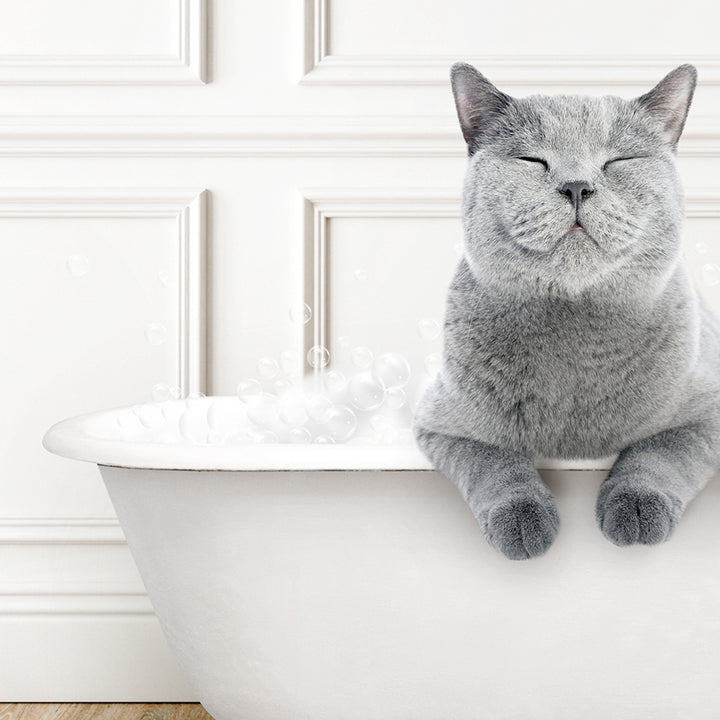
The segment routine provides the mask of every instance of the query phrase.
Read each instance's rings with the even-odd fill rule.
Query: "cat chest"
[[[465,386],[479,411],[478,422],[497,434],[497,441],[510,437],[517,446],[537,448],[546,453],[558,453],[576,446],[588,447],[588,438],[594,437],[603,447],[614,442],[616,437],[627,436],[628,430],[648,423],[668,399],[668,392],[682,365],[671,344],[663,341],[663,337],[617,332],[604,333],[571,326],[550,331],[510,326],[507,332],[484,333],[475,337],[465,373]]]

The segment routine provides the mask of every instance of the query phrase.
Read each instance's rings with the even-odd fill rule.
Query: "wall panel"
[[[516,4],[489,5],[455,0],[444,3],[440,14],[435,3],[398,0],[388,3],[377,0],[360,3],[343,0],[306,0],[305,32],[306,36],[306,83],[353,84],[446,84],[451,63],[461,60],[474,63],[499,83],[526,85],[560,84],[572,86],[654,84],[664,74],[662,69],[692,61],[699,66],[707,83],[720,84],[720,61],[712,23],[717,19],[715,7],[705,0],[676,5],[659,14],[652,2],[624,3],[620,0],[604,3],[601,12],[593,5],[579,5],[570,17],[562,6],[524,3],[520,12]]]
[[[121,3],[110,0],[63,0],[62,4],[49,0],[24,0],[21,4],[4,0],[1,5],[3,21],[0,27],[0,84],[180,84],[204,82],[205,76],[205,0],[125,0]]]

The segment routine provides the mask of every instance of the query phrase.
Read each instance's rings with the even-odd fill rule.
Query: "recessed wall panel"
[[[83,56],[92,55],[177,55],[180,27],[179,0],[70,0],[25,0],[18,2],[3,0],[0,4],[2,19],[0,26],[0,47],[2,54]]]
[[[361,3],[350,0],[327,0],[327,50],[330,55],[372,56],[413,55],[456,55],[459,61],[465,56],[504,55],[510,63],[514,55],[582,56],[626,54],[649,55],[685,54],[692,56],[717,53],[717,30],[720,14],[716,4],[705,0],[697,0],[660,6],[648,0],[630,3],[619,0],[610,0],[601,4],[583,3],[571,6],[525,1],[508,3],[468,2],[464,0],[448,0],[440,4],[431,0],[367,0]]]
[[[369,348],[376,358],[383,353],[399,352],[408,360],[412,373],[408,389],[418,389],[427,375],[435,374],[442,347],[442,327],[446,290],[459,259],[459,245],[462,235],[459,218],[441,217],[343,217],[329,219],[327,235],[328,265],[327,311],[328,315],[328,345],[332,367],[350,377],[361,370],[354,355],[357,348]]]
[[[0,303],[5,310],[0,316],[0,372],[4,378],[3,411],[0,415],[0,514],[4,517],[110,517],[114,515],[96,467],[51,455],[41,447],[42,436],[51,424],[75,414],[151,400],[154,386],[160,383],[178,393],[196,390],[204,348],[196,341],[204,312],[197,261],[190,261],[205,241],[189,228],[187,204],[193,197],[166,204],[151,196],[104,198],[100,196],[74,199],[66,195],[0,199]]]

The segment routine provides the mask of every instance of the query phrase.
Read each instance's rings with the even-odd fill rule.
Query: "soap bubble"
[[[147,323],[145,329],[145,338],[150,344],[159,345],[165,342],[168,333],[167,329],[162,323]]]
[[[289,308],[289,315],[292,322],[297,325],[307,324],[310,320],[312,316],[312,309],[305,303],[297,303]]]
[[[373,360],[373,354],[369,347],[359,346],[353,349],[351,353],[351,358],[354,366],[359,369],[362,370],[368,369],[372,364]]]
[[[297,372],[300,368],[300,357],[299,353],[288,350],[280,352],[280,366],[283,372],[288,375],[291,375]]]
[[[407,398],[405,391],[399,387],[391,387],[386,392],[386,403],[388,408],[393,409],[398,409],[404,406]]]
[[[186,410],[183,402],[173,402],[171,401],[162,403],[161,410],[167,424],[171,426],[175,426],[178,423],[181,416]]]
[[[291,443],[308,443],[312,442],[312,435],[308,429],[304,427],[294,427],[289,430],[288,435]]]
[[[283,395],[292,389],[292,384],[289,380],[285,379],[280,379],[274,382],[274,387],[275,391],[278,396]]]
[[[351,379],[349,385],[349,395],[351,404],[358,409],[365,411],[373,410],[381,406],[385,396],[385,388],[373,378],[370,372],[364,372],[354,375]]]
[[[373,415],[370,419],[369,423],[371,428],[375,433],[380,434],[389,427],[391,424],[387,417],[382,415]]]
[[[324,395],[317,393],[313,393],[306,398],[306,406],[309,416],[315,421],[321,424],[325,423],[329,419],[333,406],[332,401]]]
[[[150,405],[146,404],[138,407],[136,413],[142,425],[149,429],[161,427],[166,422],[161,409],[158,405]]]
[[[246,445],[252,441],[248,434],[248,427],[244,426],[232,431],[223,438],[222,443],[225,446],[231,446]]]
[[[78,253],[68,256],[66,263],[66,268],[70,274],[76,277],[81,277],[88,273],[90,266],[89,258],[83,254]]]
[[[720,267],[715,264],[704,264],[701,271],[702,279],[705,284],[709,286],[714,286],[720,283]]]
[[[331,370],[324,375],[324,383],[327,391],[333,394],[337,394],[342,392],[346,389],[348,381],[345,375],[339,371]]]
[[[242,426],[246,422],[247,416],[245,405],[236,398],[230,398],[226,400],[215,400],[208,409],[207,414],[207,421],[210,428],[222,435]]]
[[[279,418],[279,403],[277,397],[269,393],[264,393],[255,397],[249,404],[247,410],[248,418],[257,425],[263,428],[267,428],[277,425]]]
[[[200,393],[190,393],[184,400],[184,404],[186,409],[197,411],[202,411],[207,412],[207,405],[201,401],[205,396]]]
[[[329,351],[324,347],[319,345],[315,345],[307,352],[307,360],[311,367],[318,369],[328,365],[330,357]]]
[[[187,409],[182,414],[179,419],[178,428],[181,435],[185,440],[195,444],[204,444],[207,440],[208,429],[206,412],[199,412]]]
[[[278,363],[274,358],[267,356],[260,358],[257,363],[257,371],[261,378],[266,379],[271,379],[275,377],[279,374],[279,367]]]
[[[342,405],[333,407],[328,418],[324,424],[324,428],[334,441],[341,442],[346,440],[355,432],[358,422],[354,412],[347,406]]]
[[[371,428],[375,434],[375,440],[381,444],[393,444],[397,441],[398,435],[398,431],[391,419],[383,415],[374,415],[370,420],[370,424]]]
[[[409,380],[411,372],[409,364],[405,358],[400,353],[394,352],[388,352],[377,357],[372,367],[372,377],[386,388],[401,387],[407,384]]]
[[[158,270],[157,277],[161,284],[168,288],[170,288],[172,284],[172,279],[169,271],[165,269]]]
[[[127,409],[123,409],[116,414],[116,424],[123,430],[127,430],[138,429],[140,426],[140,421],[136,414],[131,410]]]
[[[315,438],[314,442],[320,444],[331,444],[336,441],[329,435],[321,434]]]
[[[706,244],[701,242],[697,242],[696,244],[695,242],[695,249],[697,254],[699,255],[703,255],[707,254],[707,246]]]
[[[440,334],[440,326],[438,322],[431,318],[422,318],[418,324],[418,330],[420,337],[424,340],[433,340],[438,338]]]
[[[351,342],[349,337],[345,335],[343,335],[338,337],[338,344],[342,347],[346,348],[350,346]]]
[[[244,402],[249,402],[258,396],[262,394],[262,387],[259,381],[253,378],[247,378],[238,382],[237,391],[237,396]]]
[[[304,425],[309,419],[305,397],[299,393],[287,393],[279,400],[279,416],[281,420],[289,425]]]
[[[153,387],[151,393],[152,399],[157,402],[161,402],[165,401],[170,400],[172,396],[171,393],[170,386],[164,383],[156,383]]]
[[[357,280],[362,283],[366,283],[368,280],[368,274],[366,270],[361,268],[355,270],[354,275]]]
[[[459,242],[454,245],[454,250],[457,256],[462,256],[464,253],[464,248],[462,242]]]
[[[254,443],[259,444],[273,444],[279,442],[279,438],[273,431],[263,428],[250,427],[247,431],[248,438]]]
[[[181,395],[181,390],[179,386],[177,385],[173,385],[171,386],[170,387],[170,394],[172,399],[179,399]]]
[[[435,377],[426,374],[420,381],[416,389],[412,400],[411,407],[412,413],[416,412],[418,406],[428,389],[435,382]]]
[[[425,366],[426,372],[430,375],[434,376],[440,371],[442,364],[442,360],[440,356],[433,353],[426,356],[425,361]]]

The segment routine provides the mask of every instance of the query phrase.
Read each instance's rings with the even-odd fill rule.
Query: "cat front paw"
[[[485,535],[490,544],[510,559],[521,560],[540,556],[546,552],[556,537],[559,527],[559,514],[552,496],[540,499],[531,494],[503,500],[490,508],[486,516]]]
[[[666,493],[655,488],[624,481],[616,485],[606,493],[600,492],[596,512],[598,522],[603,533],[610,541],[619,546],[625,546],[633,544],[657,544],[668,540],[680,517],[681,512],[680,503]]]

